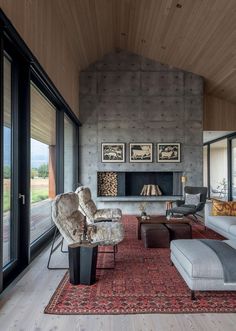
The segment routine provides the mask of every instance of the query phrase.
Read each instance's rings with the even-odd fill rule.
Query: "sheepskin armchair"
[[[121,210],[117,208],[97,209],[96,205],[92,199],[91,192],[89,188],[84,186],[80,186],[74,191],[78,194],[79,200],[79,209],[87,219],[87,223],[95,222],[99,220],[105,220],[120,221],[122,216],[122,214]]]
[[[83,238],[84,233],[86,225],[86,220],[84,215],[78,210],[79,200],[78,195],[72,192],[57,195],[52,205],[52,219],[57,227],[59,231],[68,244],[71,244],[76,242],[80,243]]]
[[[53,203],[52,208],[52,218],[59,231],[68,244],[79,243],[83,240],[82,239],[85,234],[92,243],[96,243],[100,245],[115,245],[122,241],[124,237],[124,233],[123,224],[120,222],[105,222],[91,223],[87,224],[85,216],[79,211],[79,198],[77,194],[72,192],[57,195]]]

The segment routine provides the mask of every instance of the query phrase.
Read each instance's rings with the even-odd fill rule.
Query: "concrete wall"
[[[85,71],[80,73],[80,119],[83,125],[80,131],[80,182],[91,187],[94,199],[97,191],[97,171],[183,171],[187,177],[189,185],[202,185],[202,162],[203,90],[203,79],[193,74],[149,60],[140,56],[122,51],[108,54],[100,61],[92,65]],[[126,162],[114,164],[101,162],[101,142],[126,142]],[[154,142],[154,163],[129,163],[129,142]],[[181,142],[181,163],[156,163],[156,146],[157,142]],[[128,210],[132,213],[132,208]]]

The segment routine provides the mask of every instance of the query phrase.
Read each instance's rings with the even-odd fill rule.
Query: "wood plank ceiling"
[[[83,69],[93,62],[99,59],[105,54],[116,48],[124,49],[147,57],[203,76],[206,80],[206,92],[236,103],[236,0],[230,0],[52,0],[66,30],[71,51],[80,68]]]

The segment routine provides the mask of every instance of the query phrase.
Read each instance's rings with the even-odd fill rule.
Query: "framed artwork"
[[[157,146],[157,162],[164,162],[168,163],[171,162],[173,163],[180,162],[180,143],[158,143]]]
[[[151,143],[130,143],[130,162],[153,162],[153,144]]]
[[[125,143],[102,143],[102,152],[101,150],[102,156],[102,162],[107,162],[116,163],[125,162]]]

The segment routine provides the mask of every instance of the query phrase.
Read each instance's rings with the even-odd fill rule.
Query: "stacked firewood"
[[[98,175],[98,195],[101,196],[117,196],[117,190],[118,186],[117,173],[113,172],[99,172]]]
[[[144,185],[140,194],[140,195],[147,196],[158,196],[162,195],[162,193],[158,185],[148,184],[149,185]]]

